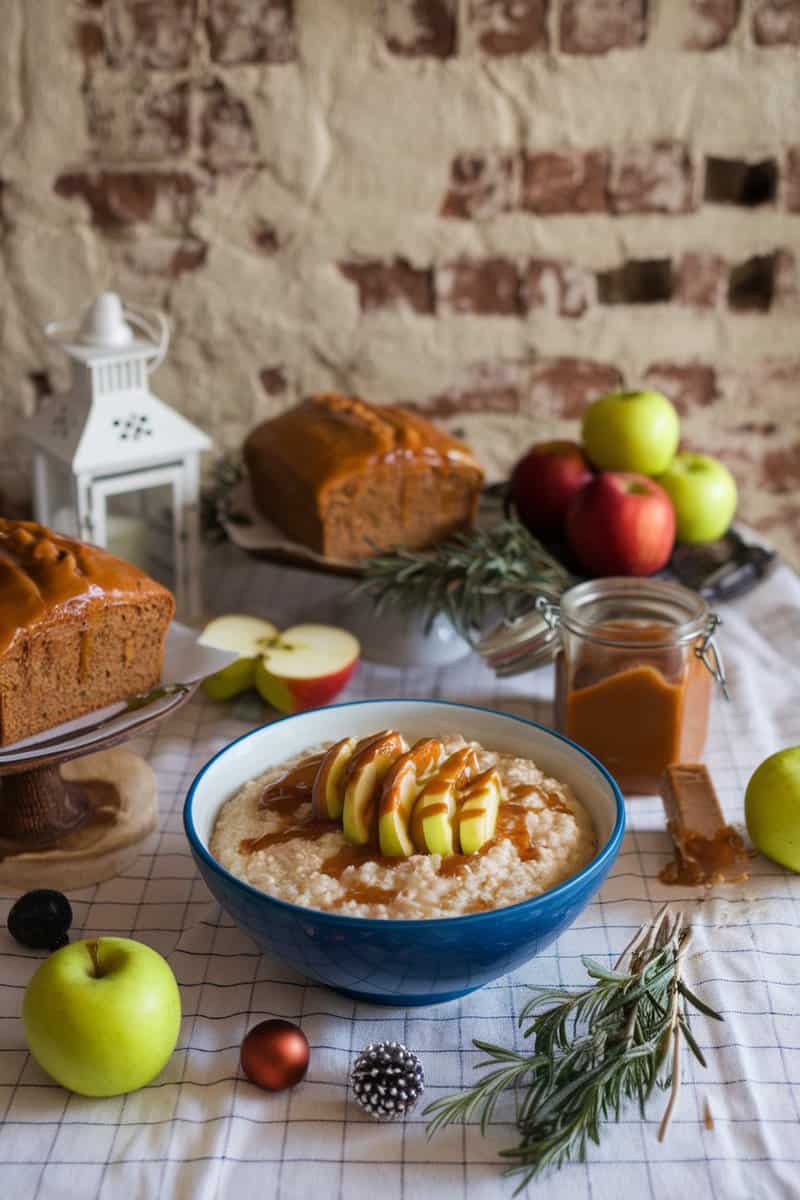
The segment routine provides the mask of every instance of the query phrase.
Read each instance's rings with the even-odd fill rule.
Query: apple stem
[[[105,974],[101,967],[100,960],[100,939],[87,941],[87,946],[92,962],[94,977],[99,978]]]

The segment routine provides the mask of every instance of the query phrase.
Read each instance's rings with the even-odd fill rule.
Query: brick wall
[[[210,430],[219,450],[237,447],[252,424],[313,389],[338,388],[413,405],[466,432],[497,474],[528,440],[572,430],[587,401],[609,386],[654,384],[674,398],[684,416],[685,443],[724,455],[742,484],[742,513],[800,560],[800,0],[270,0],[0,0],[0,274],[5,302],[0,333],[0,486],[13,495],[25,495],[29,471],[13,442],[15,425],[47,392],[65,387],[67,366],[40,335],[43,321],[68,315],[103,286],[166,308],[175,322],[174,349],[154,380],[157,392]]]

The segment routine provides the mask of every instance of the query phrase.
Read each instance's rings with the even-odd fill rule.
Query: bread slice
[[[97,548],[56,534],[37,524],[0,519],[0,745],[6,745],[106,705],[150,689],[160,680],[166,633],[174,613],[173,595],[137,568]]]
[[[393,406],[372,406],[358,399],[336,395],[318,395],[256,428],[245,441],[244,454],[256,507],[289,536],[329,558],[356,561],[397,546],[426,547],[473,523],[483,479],[482,469],[467,447],[419,416]]]

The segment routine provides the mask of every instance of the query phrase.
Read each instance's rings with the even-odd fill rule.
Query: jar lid
[[[513,619],[504,621],[478,642],[476,650],[498,676],[515,675],[549,663],[555,658],[560,644],[560,636],[557,622],[547,617],[553,607],[544,597],[544,605],[538,610]]]

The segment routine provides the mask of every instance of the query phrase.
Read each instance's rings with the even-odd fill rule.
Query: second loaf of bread
[[[419,416],[393,406],[372,406],[358,399],[335,395],[318,395],[258,427],[247,438],[243,451],[255,502],[260,511],[289,536],[328,557],[353,561],[399,545],[415,548],[429,546],[473,522],[483,479],[482,469],[467,447]]]

